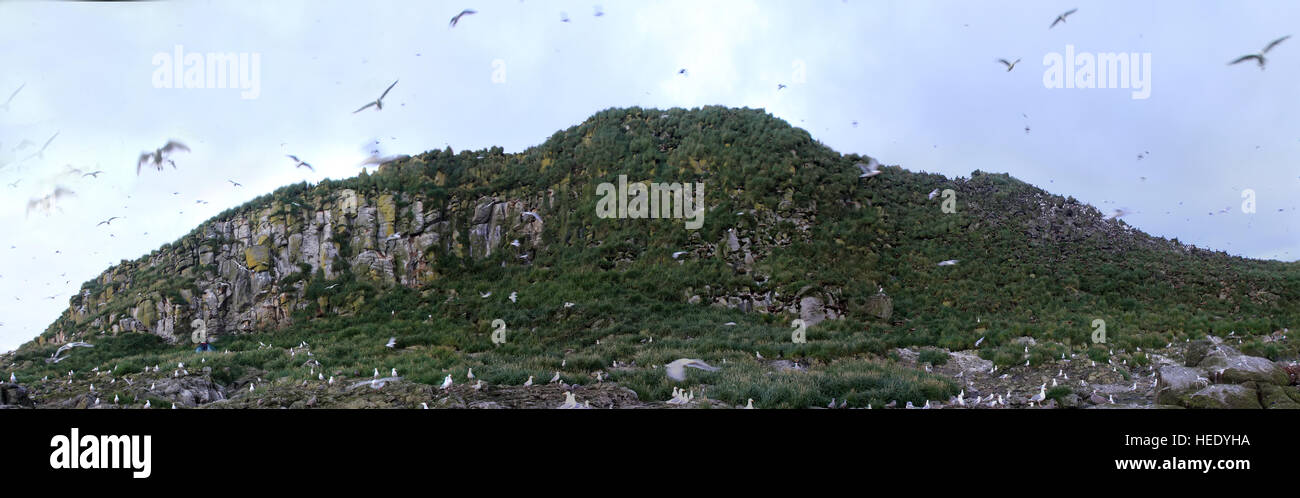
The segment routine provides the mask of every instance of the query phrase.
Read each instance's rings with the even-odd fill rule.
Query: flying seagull
[[[690,251],[677,251],[679,252],[674,252],[672,253],[672,257],[673,259],[677,259],[681,256],[688,253]]]
[[[97,179],[99,174],[101,174],[104,172],[101,170],[97,170],[92,172],[82,174],[83,179],[84,177],[89,176],[93,177]]]
[[[24,83],[14,91],[4,104],[0,104],[0,109],[9,110],[9,105],[17,94],[25,87],[25,83]]]
[[[454,28],[458,23],[463,16],[468,15],[472,15],[478,13],[474,10],[470,9],[465,9],[455,16],[451,18],[449,26],[450,28]]]
[[[685,374],[684,367],[690,367],[713,372],[718,371],[719,368],[711,366],[698,359],[679,359],[665,365],[666,372],[669,378],[678,381],[685,381]]]
[[[120,219],[122,218],[118,217],[115,216],[100,222],[95,226],[106,225],[111,225],[112,220]]]
[[[385,347],[390,348],[394,348],[395,346],[395,337],[390,337],[390,338],[386,344]]]
[[[382,109],[382,100],[397,83],[399,81],[395,80],[385,91],[378,99],[372,102],[367,104],[358,110],[354,111],[354,114],[358,113],[372,106],[375,106],[377,111]]]
[[[294,167],[305,167],[314,172],[314,168],[309,164],[301,160],[295,155],[285,155],[296,163]]]
[[[239,183],[229,179],[227,181],[232,184],[233,187],[240,187],[243,185]]]
[[[1272,49],[1290,37],[1292,35],[1287,35],[1270,42],[1259,54],[1251,54],[1243,56],[1233,61],[1228,63],[1228,65],[1233,65],[1248,60],[1255,59],[1260,70],[1264,70],[1266,62],[1264,55]]]
[[[76,194],[74,192],[61,186],[55,188],[54,192],[38,199],[30,199],[27,204],[27,213],[29,213],[34,209],[39,209],[48,213],[53,209],[57,208],[56,203],[59,199]]]
[[[1021,59],[1017,58],[1014,62],[1010,62],[1005,59],[998,59],[997,62],[1004,64],[1007,68],[1007,72],[1010,72],[1015,66],[1015,65],[1019,63]]]
[[[538,214],[534,212],[530,211],[523,211],[520,216],[530,216],[534,218],[539,222],[542,222],[542,220]]]
[[[1076,12],[1079,9],[1074,8],[1059,15],[1049,27],[1049,29],[1053,28],[1056,24],[1066,22],[1066,18],[1070,15]]]
[[[137,175],[139,175],[141,168],[147,164],[151,164],[156,170],[163,171],[163,161],[170,163],[175,170],[175,164],[168,156],[175,151],[179,150],[190,153],[190,149],[185,145],[175,140],[169,140],[164,146],[152,152],[142,152],[138,160],[137,169]]]
[[[23,160],[34,158],[38,158],[42,159],[44,158],[43,154],[46,149],[54,139],[58,136],[60,132],[56,132],[55,134],[50,137],[38,151],[29,156]]]
[[[1119,218],[1124,216],[1130,214],[1128,210],[1122,209],[1115,209],[1112,214],[1108,215],[1105,219],[1108,220]]]
[[[938,263],[938,266],[951,266],[956,264],[960,261],[956,259],[951,259],[953,260],[948,260],[942,261]]]
[[[868,158],[868,163],[857,163],[856,165],[862,173],[859,177],[864,178],[872,177],[881,173],[880,169],[880,164],[873,158]]]
[[[937,188],[928,194],[928,199],[932,199],[931,200],[935,197],[939,195],[940,191]]]

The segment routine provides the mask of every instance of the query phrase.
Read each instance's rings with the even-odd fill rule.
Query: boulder
[[[1172,365],[1162,367],[1157,371],[1158,379],[1156,390],[1158,403],[1173,404],[1181,397],[1208,386],[1209,380],[1205,375],[1204,371],[1200,369]]]
[[[1300,409],[1300,390],[1295,387],[1287,386],[1280,386],[1269,384],[1259,384],[1260,396],[1264,408],[1269,409]]]
[[[1188,408],[1205,409],[1258,409],[1263,408],[1259,402],[1258,393],[1256,389],[1244,385],[1232,384],[1215,384],[1183,396],[1179,400],[1179,404]]]
[[[1254,382],[1281,385],[1289,385],[1290,377],[1284,369],[1266,358],[1244,355],[1231,350],[1222,350],[1216,351],[1211,351],[1197,366],[1212,375],[1216,382],[1238,384],[1248,382]]]

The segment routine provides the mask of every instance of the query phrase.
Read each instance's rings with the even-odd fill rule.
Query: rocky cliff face
[[[190,340],[192,320],[202,319],[210,337],[283,327],[291,321],[293,312],[307,307],[306,282],[314,274],[333,280],[345,265],[356,277],[416,288],[439,276],[433,264],[440,255],[482,258],[509,247],[525,256],[541,246],[545,222],[520,214],[525,211],[544,211],[555,198],[547,191],[527,197],[484,197],[443,203],[405,194],[382,193],[370,195],[347,189],[313,199],[314,204],[272,202],[230,218],[211,221],[181,241],[134,262],[123,262],[84,287],[65,313],[46,333],[52,342],[74,340],[89,334],[147,332],[173,342]],[[332,313],[347,313],[360,303],[330,302],[321,297],[320,308]]]

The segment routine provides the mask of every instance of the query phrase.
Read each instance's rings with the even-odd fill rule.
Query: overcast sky
[[[495,146],[519,152],[607,107],[689,107],[717,105],[766,109],[840,152],[867,154],[911,170],[966,177],[974,170],[1005,172],[1057,194],[1072,195],[1103,210],[1131,210],[1123,220],[1149,233],[1252,258],[1300,259],[1300,137],[1296,83],[1300,78],[1300,38],[1270,50],[1263,72],[1253,61],[1227,65],[1295,29],[1300,3],[1279,1],[1226,2],[892,1],[604,1],[419,2],[276,1],[97,3],[0,2],[0,102],[22,86],[0,115],[0,241],[0,352],[33,338],[58,316],[79,286],[121,259],[134,259],[183,235],[204,220],[285,184],[355,176],[367,142],[379,139],[383,154],[414,153],[451,146],[455,151]],[[1065,53],[1069,44],[1076,53],[1150,53],[1150,98],[1134,100],[1131,89],[1046,88],[1046,56]],[[258,57],[257,98],[241,98],[241,89],[155,88],[156,56],[174,53],[178,45],[185,54],[238,53]],[[169,139],[181,140],[193,150],[173,156],[177,169],[135,171],[139,154],[162,146]],[[27,211],[28,201],[52,193],[57,185],[72,190],[51,212]],[[399,79],[381,110],[352,113]],[[1243,191],[1254,190],[1257,213],[1242,213]],[[284,154],[297,154],[317,170],[296,169]],[[477,10],[450,29],[448,21],[465,7]],[[103,172],[96,179],[67,173],[69,167]],[[1048,29],[1058,14],[1078,7],[1065,22]],[[1010,73],[996,58],[1022,59]],[[104,227],[95,224],[111,216],[123,217]],[[32,155],[57,132],[41,157]]]

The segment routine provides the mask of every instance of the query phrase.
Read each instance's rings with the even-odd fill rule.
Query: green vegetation
[[[195,281],[219,268],[194,259],[229,242],[207,237],[210,224],[267,210],[289,227],[306,217],[304,206],[323,209],[344,188],[373,197],[392,193],[399,211],[415,199],[464,219],[478,197],[531,198],[552,190],[541,247],[529,263],[500,250],[483,259],[438,247],[428,249],[437,279],[413,288],[379,282],[349,270],[345,261],[359,252],[341,235],[336,279],[306,265],[276,279],[281,286],[302,288],[308,303],[285,329],[219,337],[216,347],[231,354],[205,353],[216,380],[227,383],[253,372],[265,378],[302,381],[310,376],[302,361],[282,351],[305,340],[326,371],[367,377],[372,368],[396,368],[407,379],[436,385],[450,372],[460,381],[467,367],[488,383],[519,384],[531,375],[544,380],[559,370],[567,383],[590,383],[617,360],[640,368],[612,370],[608,379],[634,389],[644,399],[668,399],[675,384],[650,367],[687,356],[725,367],[720,372],[689,371],[687,385],[705,385],[709,397],[742,405],[750,397],[763,407],[823,406],[833,397],[858,405],[946,399],[960,390],[949,380],[895,364],[891,349],[921,346],[920,362],[944,365],[947,349],[970,349],[983,336],[978,355],[1000,366],[1039,365],[1074,352],[1104,363],[1112,350],[1162,347],[1169,342],[1236,331],[1248,353],[1277,358],[1295,357],[1297,351],[1256,339],[1300,321],[1300,265],[1244,259],[1185,246],[1128,229],[1071,198],[1055,196],[1006,175],[979,172],[958,180],[886,166],[879,176],[860,180],[856,154],[841,155],[763,111],[709,107],[695,110],[609,109],[523,152],[434,150],[349,179],[287,186],[209,220],[181,239],[134,262],[123,262],[87,284],[70,305],[92,307],[88,320],[62,316],[43,334],[80,333],[97,345],[53,366],[41,362],[57,346],[28,343],[14,357],[28,378],[115,364],[124,369],[193,360],[189,342],[173,346],[143,334],[100,335],[86,324],[126,313],[144,298],[185,306],[200,292]],[[705,182],[708,213],[700,231],[684,230],[681,220],[596,219],[596,184],[616,181],[621,173],[634,181]],[[811,290],[833,298],[842,317],[808,328],[806,345],[790,341],[791,312],[747,313],[711,304],[738,295],[798,296]],[[752,265],[721,247],[732,229],[755,244]],[[867,312],[867,302],[882,286],[892,302],[892,315],[883,320]],[[801,360],[808,371],[781,371],[753,360],[756,350],[767,358]],[[928,192],[951,188],[957,193],[957,213],[944,214]],[[187,260],[188,274],[168,274],[149,261]],[[499,318],[507,323],[508,343],[492,345],[490,323]],[[1106,320],[1108,344],[1090,345],[1095,319]],[[334,313],[340,303],[361,303],[350,313]],[[1147,364],[1145,353],[1126,357],[1131,364]],[[1025,335],[1038,341],[1028,348],[1014,340]],[[705,257],[671,258],[680,249]],[[397,336],[399,349],[383,347],[389,336]],[[1069,389],[1054,388],[1049,398],[1068,396]],[[946,259],[961,259],[955,266],[936,266]],[[504,297],[517,290],[517,304]]]

